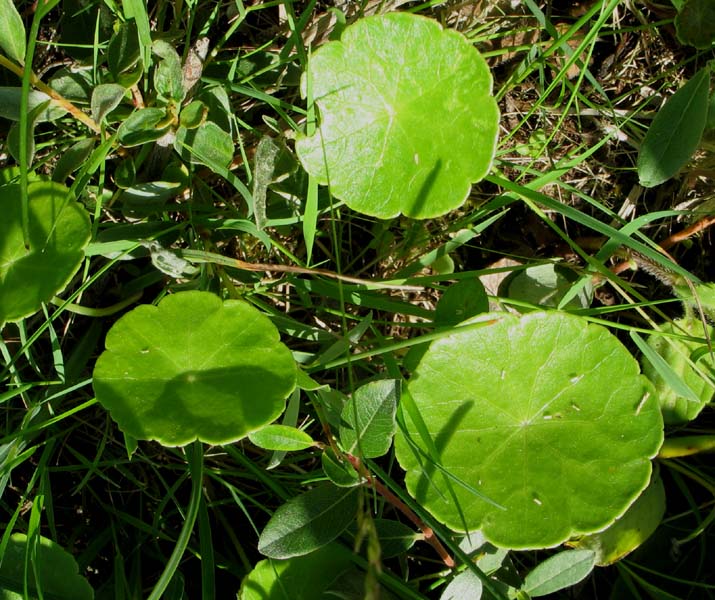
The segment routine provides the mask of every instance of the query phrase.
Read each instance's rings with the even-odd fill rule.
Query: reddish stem
[[[397,509],[419,529],[421,530],[424,541],[433,547],[448,568],[454,568],[455,562],[435,535],[433,530],[426,524],[403,502],[382,483],[377,479],[364,467],[359,458],[348,453],[345,456],[357,472],[367,480],[368,484],[372,487],[386,500]]]

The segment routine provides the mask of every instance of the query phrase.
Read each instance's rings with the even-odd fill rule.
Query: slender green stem
[[[147,600],[160,600],[176,571],[188,545],[200,507],[202,490],[203,468],[203,450],[201,441],[195,441],[187,450],[192,486],[191,495],[185,520],[173,551],[159,580]]]
[[[87,307],[74,303],[68,302],[56,296],[49,300],[52,304],[70,312],[85,316],[94,317],[104,317],[112,315],[122,310],[140,299],[143,292],[138,292],[130,296],[113,305],[102,308],[97,308]]]

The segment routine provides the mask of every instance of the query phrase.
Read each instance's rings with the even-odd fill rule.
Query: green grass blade
[[[147,600],[160,600],[178,568],[189,542],[200,507],[202,490],[203,466],[203,452],[202,443],[198,441],[187,447],[187,455],[192,485],[190,499],[183,525],[174,549],[159,579]]]

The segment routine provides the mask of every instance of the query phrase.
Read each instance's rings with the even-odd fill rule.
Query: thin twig
[[[423,521],[403,502],[394,494],[381,482],[372,475],[362,463],[359,458],[348,453],[346,457],[358,473],[366,479],[369,485],[375,489],[381,496],[397,509],[421,531],[423,536],[424,541],[433,547],[447,567],[451,569],[455,567],[455,561],[435,535],[433,530]]]

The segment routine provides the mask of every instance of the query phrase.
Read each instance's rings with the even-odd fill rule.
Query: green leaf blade
[[[585,578],[593,569],[595,562],[595,553],[590,550],[566,550],[552,556],[540,564],[526,576],[522,590],[526,592],[533,597],[538,597],[553,593],[576,584]]]
[[[689,160],[699,145],[707,121],[710,77],[710,68],[705,66],[670,98],[665,103],[657,113],[642,143],[637,162],[637,167],[640,184],[646,187],[653,187],[666,181],[675,175]]]
[[[441,215],[459,206],[466,200],[471,184],[483,178],[489,170],[496,146],[499,112],[491,93],[492,79],[485,61],[467,40],[456,32],[443,30],[435,21],[402,12],[362,19],[346,29],[340,40],[323,45],[311,58],[309,72],[303,79],[303,94],[310,79],[314,99],[320,110],[320,126],[314,135],[297,139],[296,150],[304,168],[322,184],[329,184],[333,194],[355,210],[381,218],[393,218],[401,213],[414,218],[427,218]]]
[[[396,422],[395,418],[397,403],[400,396],[400,380],[381,380],[368,383],[357,389],[342,411],[342,421],[346,424],[340,426],[340,441],[346,451],[352,454],[360,454],[364,458],[376,458],[388,452],[396,429]]]
[[[24,64],[26,53],[26,34],[23,21],[12,0],[0,0],[0,35],[0,47],[8,57],[20,64]]]
[[[645,542],[661,523],[666,510],[666,495],[664,486],[661,478],[655,475],[650,484],[624,515],[603,531],[582,538],[572,545],[578,548],[595,552],[595,564],[599,566],[608,566],[618,561],[636,549]]]
[[[45,598],[51,598],[55,600],[93,600],[94,592],[87,580],[79,574],[79,569],[74,557],[63,548],[48,538],[40,537],[37,541],[37,551],[36,560],[30,557],[30,592],[36,592],[33,574],[33,563],[39,574],[39,584]],[[0,565],[0,597],[11,600],[22,598],[25,578],[25,563],[29,540],[25,534],[16,533],[11,536]]]
[[[675,18],[676,35],[681,43],[693,46],[699,49],[709,49],[715,42],[715,4],[710,0],[686,0]]]
[[[406,432],[398,431],[395,442],[396,458],[407,472],[406,489],[440,521],[455,530],[480,530],[496,546],[518,549],[552,547],[578,534],[601,530],[621,515],[647,485],[652,471],[651,461],[663,442],[663,421],[650,382],[639,373],[638,364],[627,349],[605,329],[570,315],[555,313],[529,313],[521,318],[494,312],[477,318],[432,343],[407,387],[437,454],[435,462],[425,458],[432,455],[410,411],[404,411]],[[441,469],[452,475],[455,500],[445,487]],[[506,510],[496,507],[469,490],[468,485]]]
[[[243,302],[230,300],[224,302],[209,292],[187,291],[168,296],[157,306],[141,305],[118,320],[107,335],[105,352],[99,357],[94,370],[94,388],[98,401],[107,409],[122,431],[138,439],[154,439],[167,446],[183,446],[197,439],[212,444],[224,444],[236,441],[276,419],[285,408],[285,400],[295,386],[296,367],[290,352],[279,340],[278,331],[263,313]]]
[[[244,578],[238,596],[238,600],[313,600],[320,597],[327,591],[337,575],[353,568],[352,552],[340,544],[332,543],[310,554],[285,560],[267,559],[259,561],[251,572]]]
[[[85,210],[75,201],[67,188],[57,183],[45,182],[33,182],[28,185],[30,241],[30,251],[25,250],[21,225],[21,191],[19,185],[9,184],[0,188],[3,201],[3,217],[0,221],[0,238],[3,242],[0,252],[0,323],[19,320],[39,310],[43,302],[47,302],[64,289],[79,268],[84,257],[84,250],[90,239],[90,222]]]
[[[314,445],[314,440],[306,433],[294,427],[284,425],[275,424],[267,426],[248,435],[250,441],[255,445],[264,449],[278,451],[296,451],[305,449]]]
[[[329,484],[322,484],[294,498],[276,510],[259,537],[258,550],[266,556],[273,558],[282,559],[305,555],[335,540],[350,524],[354,520],[358,504],[359,488],[339,488]]]
[[[683,424],[696,418],[715,395],[715,384],[707,378],[706,373],[713,370],[713,360],[707,355],[696,363],[690,358],[693,352],[707,346],[696,342],[676,339],[655,333],[650,335],[646,344],[634,333],[630,336],[636,341],[643,352],[643,373],[653,382],[665,423],[669,425]],[[705,333],[701,321],[691,317],[664,324],[661,328],[664,334],[684,334],[700,337],[707,335],[711,340],[715,335],[715,328],[709,326]]]

